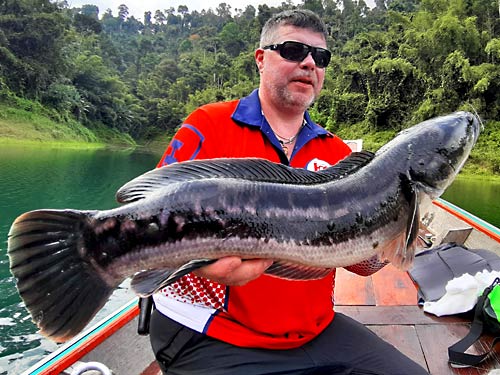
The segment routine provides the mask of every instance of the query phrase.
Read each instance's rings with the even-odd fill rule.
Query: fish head
[[[427,120],[401,132],[404,141],[399,144],[405,147],[408,155],[407,164],[407,176],[418,188],[433,199],[438,198],[452,182],[465,163],[478,138],[482,124],[478,117],[468,112],[461,111]]]

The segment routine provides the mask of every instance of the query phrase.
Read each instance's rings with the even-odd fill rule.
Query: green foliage
[[[487,44],[485,48],[485,52],[487,53],[490,58],[492,63],[496,63],[500,62],[500,39],[496,38],[492,38]]]
[[[472,81],[474,85],[472,89],[471,97],[478,103],[477,108],[479,108],[481,113],[485,118],[492,119],[498,119],[500,116],[500,104],[497,98],[498,93],[500,89],[500,65],[496,64],[484,63],[477,66],[471,67]]]
[[[50,84],[46,91],[42,95],[42,103],[55,109],[64,114],[71,114],[82,109],[82,99],[79,92],[75,86],[66,83],[53,82],[55,83]]]
[[[239,26],[234,22],[229,22],[224,26],[219,34],[222,46],[227,53],[231,56],[234,57],[238,56],[245,46],[244,42],[243,44],[244,37],[241,33]]]
[[[329,129],[349,138],[363,137],[365,146],[377,148],[398,130],[434,116],[464,108],[473,108],[492,125],[492,131],[483,134],[485,168],[498,171],[498,159],[488,151],[496,145],[497,123],[500,113],[500,22],[498,2],[494,0],[377,0],[373,9],[368,8],[365,1],[305,0],[297,5],[288,0],[275,8],[264,4],[234,10],[226,3],[222,3],[214,10],[190,11],[187,6],[145,12],[143,22],[130,15],[126,4],[100,13],[96,5],[88,4],[78,8],[70,8],[65,1],[35,0],[0,0],[0,101],[14,108],[45,116],[56,123],[67,124],[79,123],[99,132],[101,139],[116,139],[115,134],[122,133],[140,139],[173,133],[188,113],[198,106],[213,101],[234,99],[248,94],[259,85],[259,76],[254,59],[262,25],[275,12],[296,7],[311,9],[318,13],[327,24],[330,35],[327,42],[333,53],[332,61],[326,72],[324,89],[310,111],[314,119]]]
[[[415,99],[420,93],[420,84],[417,69],[410,63],[400,58],[393,59],[387,58],[382,58],[374,62],[371,69],[371,73],[368,86],[369,97],[368,106],[366,113],[366,118],[369,123],[373,124],[376,128],[385,129],[392,128],[400,130],[407,118],[407,114],[413,110]]]
[[[364,120],[367,106],[367,96],[361,93],[351,92],[345,92],[332,98],[333,125],[329,120],[326,125],[333,130],[334,130],[333,124],[344,124],[348,123],[351,124],[361,122]],[[324,94],[319,100],[323,99],[328,96]],[[319,104],[321,104],[320,100]]]
[[[498,151],[500,148],[500,121],[486,121],[482,132],[475,147],[472,151],[468,162],[466,166],[466,171],[469,173],[482,174],[492,174],[500,175],[500,155]]]
[[[218,88],[212,87],[212,88],[199,91],[195,92],[194,94],[190,94],[186,109],[190,112],[202,105],[213,102],[218,101],[222,99],[222,92]]]
[[[375,152],[386,143],[394,137],[398,133],[394,130],[375,131],[368,126],[365,121],[347,126],[342,126],[336,129],[335,133],[339,135],[343,139],[363,139],[363,149]]]

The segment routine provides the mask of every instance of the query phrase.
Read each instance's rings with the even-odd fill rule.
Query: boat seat
[[[344,144],[345,143],[350,147],[353,152],[358,152],[362,150],[363,146],[363,140],[361,139],[355,139],[353,140],[344,140]]]
[[[449,242],[455,243],[459,245],[463,245],[471,233],[473,229],[472,227],[464,227],[466,228],[451,229],[444,233],[436,239],[436,243],[438,244],[451,243]]]

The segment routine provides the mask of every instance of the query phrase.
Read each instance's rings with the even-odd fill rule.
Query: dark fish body
[[[149,295],[187,273],[224,256],[235,255],[245,258],[268,258],[276,260],[267,272],[273,276],[291,279],[311,279],[325,276],[331,268],[353,265],[377,256],[405,269],[413,260],[419,221],[419,207],[426,199],[440,196],[462,167],[478,137],[480,125],[476,117],[466,112],[458,112],[421,123],[402,132],[374,155],[368,152],[355,153],[336,165],[320,172],[311,172],[257,159],[219,159],[184,162],[151,171],[129,182],[118,191],[117,200],[126,205],[107,211],[39,210],[26,213],[15,220],[9,233],[8,248],[12,273],[16,278],[19,292],[42,333],[57,341],[63,341],[78,333],[104,304],[111,293],[125,278],[133,276],[132,287],[140,295]]]

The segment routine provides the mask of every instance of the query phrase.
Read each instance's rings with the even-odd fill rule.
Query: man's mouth
[[[298,77],[300,78],[296,78],[292,79],[292,82],[299,83],[307,85],[314,86],[313,80],[309,78],[305,77]]]

